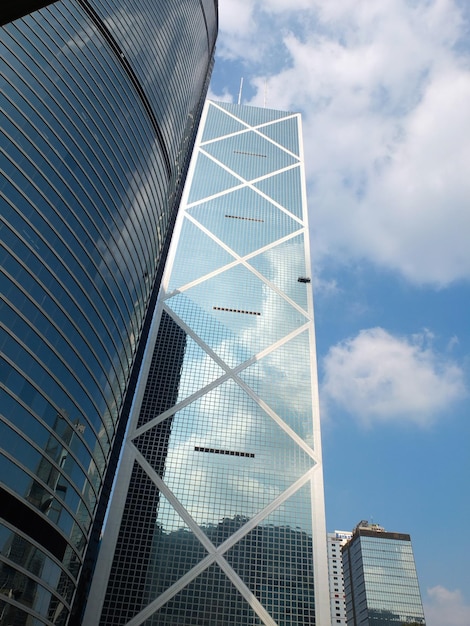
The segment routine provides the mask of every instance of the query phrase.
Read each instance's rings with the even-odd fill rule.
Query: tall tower
[[[425,625],[425,620],[410,537],[408,534],[388,532],[376,524],[370,524],[366,521],[362,521],[356,527],[351,538],[342,548],[342,552],[348,626],[402,626],[409,623]]]
[[[85,624],[118,625],[242,626],[256,624],[291,626],[330,624],[321,449],[307,217],[300,121],[299,114],[222,103],[206,102],[156,312],[85,619]]]
[[[33,12],[39,1],[2,2],[0,13],[2,23],[21,13],[26,15],[0,28],[1,63],[0,250],[0,624],[67,624],[72,606],[83,604],[76,591],[84,588],[112,482],[177,211],[211,71],[217,26],[216,0],[60,0]]]

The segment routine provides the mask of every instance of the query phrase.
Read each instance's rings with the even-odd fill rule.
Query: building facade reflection
[[[78,621],[121,445],[198,124],[210,77],[217,29],[217,3],[213,0],[118,0],[62,0],[25,15],[0,28],[2,71],[0,274],[1,311],[0,350],[0,624],[66,624],[75,605]],[[38,3],[18,3],[19,13],[37,7]],[[0,9],[3,22],[13,17],[6,6]]]
[[[261,624],[285,626],[322,625],[330,621],[320,433],[306,205],[299,114],[208,102],[205,108],[156,313],[143,374],[93,584],[86,624],[101,614],[100,624],[197,625]],[[152,519],[154,524],[140,547],[134,538]],[[166,359],[157,375],[153,364],[169,352],[173,357],[173,365]]]
[[[425,619],[410,537],[408,534],[388,532],[381,526],[363,520],[356,527],[350,540],[342,546],[342,551],[347,619],[347,624],[354,626],[401,626],[408,624],[425,624]]]

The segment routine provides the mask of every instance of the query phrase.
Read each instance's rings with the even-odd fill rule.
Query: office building
[[[233,104],[208,102],[204,111],[159,299],[148,349],[88,605],[85,624],[124,624],[210,626],[214,625],[323,626],[330,623],[319,413],[300,115]]]
[[[343,572],[341,548],[352,536],[352,532],[335,530],[334,532],[328,533],[327,538],[328,572],[329,576],[330,608],[332,620],[331,621],[332,626],[344,626],[347,624],[346,615],[346,606],[344,588],[344,579]]]
[[[79,613],[121,445],[171,235],[211,71],[217,26],[217,8],[215,0],[61,0],[28,14],[39,2],[2,2],[0,14],[5,23],[12,8],[26,15],[0,27],[2,86],[0,213],[1,260],[0,535],[0,624],[67,624],[73,605]]]
[[[424,614],[410,537],[406,534],[385,531],[381,526],[362,521],[356,527],[351,538],[342,548],[347,617],[347,626],[403,626],[407,624],[425,624]]]

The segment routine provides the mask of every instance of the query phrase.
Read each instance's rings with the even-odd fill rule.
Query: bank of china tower
[[[141,378],[86,616],[86,623],[142,625],[237,626],[258,624],[290,626],[330,624],[320,432],[308,234],[300,119],[298,114],[224,103],[206,102],[155,315]]]

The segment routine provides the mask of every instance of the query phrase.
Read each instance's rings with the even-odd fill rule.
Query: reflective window
[[[2,333],[0,337],[2,395],[0,399],[1,497],[9,502],[9,517],[1,531],[1,585],[21,607],[1,601],[0,618],[19,625],[44,622],[65,625],[80,572],[117,428],[125,403],[142,334],[149,321],[149,302],[162,268],[164,250],[188,164],[188,155],[207,88],[216,30],[214,3],[205,7],[197,0],[169,3],[163,0],[128,0],[79,3],[63,0],[19,19],[1,29],[0,48],[3,75],[1,144],[4,151],[1,170],[0,279]]]
[[[209,615],[224,624],[236,626],[263,624],[266,613],[280,626],[315,625],[315,558],[314,517],[324,514],[313,503],[324,496],[313,493],[312,473],[320,460],[313,436],[317,398],[309,281],[299,282],[297,278],[307,276],[306,233],[300,187],[280,193],[279,171],[299,170],[287,182],[301,186],[301,161],[298,154],[298,117],[288,114],[208,102],[201,144],[196,149],[193,173],[182,212],[164,290],[157,309],[158,333],[149,355],[148,372],[141,382],[144,388],[129,435],[128,453],[137,459],[132,464],[123,463],[121,480],[130,485],[125,499],[118,495],[112,514],[122,516],[100,623],[139,621],[147,625],[206,624]],[[277,178],[278,183],[256,190],[251,180]],[[260,124],[261,134],[247,127],[251,123]],[[251,607],[246,600],[246,588],[252,595]],[[128,477],[124,468],[133,467]]]

